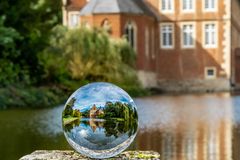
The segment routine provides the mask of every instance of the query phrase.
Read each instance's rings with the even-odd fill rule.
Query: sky
[[[85,110],[89,108],[89,106],[91,106],[95,104],[98,106],[96,107],[104,106],[106,102],[115,102],[119,101],[125,103],[130,103],[134,106],[136,106],[132,104],[134,103],[132,99],[125,91],[118,87],[114,85],[109,83],[98,82],[96,83],[91,83],[80,88],[76,91],[73,93],[69,99],[76,98],[76,102],[74,104],[73,109]]]

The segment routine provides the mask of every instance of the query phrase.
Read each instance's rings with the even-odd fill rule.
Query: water
[[[162,160],[240,160],[240,96],[231,96],[228,94],[218,94],[210,95],[200,95],[158,96],[135,99],[138,109],[140,124],[138,134],[135,141],[129,149],[152,150],[158,151],[161,155]],[[12,160],[17,159],[36,150],[49,149],[47,150],[60,149],[71,149],[65,139],[61,127],[61,112],[64,106],[60,106],[55,108],[38,110],[14,110],[0,111],[0,160]]]

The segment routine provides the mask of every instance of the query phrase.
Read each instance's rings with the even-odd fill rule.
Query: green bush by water
[[[33,62],[39,70],[36,70],[28,66],[15,63],[15,59],[21,62],[21,55],[20,57],[12,53],[5,48],[4,52],[0,57],[0,108],[23,107],[43,108],[42,107],[54,106],[63,102],[67,97],[71,93],[83,85],[92,82],[111,82],[121,87],[133,96],[138,96],[145,95],[146,91],[141,86],[137,77],[135,68],[136,54],[132,48],[125,39],[111,39],[107,32],[100,28],[93,28],[91,29],[83,27],[69,30],[62,26],[57,26],[53,28],[48,40],[48,45],[42,51],[40,50],[37,55],[37,64],[31,58],[28,60]],[[2,22],[0,25],[0,31],[5,30],[12,34],[0,39],[0,49],[4,43],[9,38],[9,46],[13,46],[17,40],[22,38],[13,29],[4,27]],[[38,76],[31,76],[33,71]],[[25,62],[26,58],[27,57],[23,57]],[[14,55],[17,57],[10,57]]]
[[[5,88],[1,88],[0,91],[0,109],[4,109],[14,107],[21,108],[25,108],[29,107],[34,108],[42,108],[46,107],[55,106],[64,102],[68,96],[68,94],[62,90],[58,88],[54,87],[51,88],[47,87],[41,87],[37,88],[33,87],[23,88],[25,87],[9,87]]]
[[[44,68],[44,72],[42,79],[46,82],[52,82],[64,84],[68,83],[69,81],[88,82],[102,81],[115,83],[116,84],[123,85],[138,86],[139,84],[134,67],[136,58],[136,54],[132,48],[125,39],[114,40],[110,38],[107,32],[102,29],[98,28],[89,29],[89,28],[82,27],[79,29],[73,29],[69,30],[62,26],[58,26],[53,29],[52,35],[50,39],[50,43],[49,47],[44,50],[39,56],[39,60]]]

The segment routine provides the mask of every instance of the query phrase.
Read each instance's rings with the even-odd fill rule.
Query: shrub
[[[31,87],[27,88],[19,87],[6,87],[8,88],[4,88],[0,89],[0,109],[4,109],[13,107],[24,108],[28,107],[37,108],[51,107],[59,104],[64,102],[64,100],[69,96],[65,92],[53,87],[51,88],[43,87],[39,88]]]
[[[139,83],[136,76],[135,65],[136,54],[132,48],[125,39],[114,40],[110,38],[108,33],[104,30],[99,28],[93,28],[91,29],[83,27],[69,30],[62,26],[57,26],[53,31],[50,41],[50,45],[44,52],[40,54],[39,58],[45,70],[45,73],[43,78],[44,82],[57,82],[61,84],[69,86],[73,88],[82,84],[95,81],[102,81],[111,82],[121,86],[130,86],[139,87]]]

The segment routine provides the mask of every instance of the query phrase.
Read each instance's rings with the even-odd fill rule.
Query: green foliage
[[[16,60],[17,59],[19,55],[19,51],[16,48],[16,44],[15,46],[16,41],[21,39],[21,37],[18,32],[14,29],[10,27],[6,27],[4,24],[5,18],[5,16],[1,16],[0,19],[0,53],[1,51],[0,58],[0,86],[5,86],[9,84],[11,84],[19,80],[19,78],[21,71],[19,65],[14,65],[14,60]]]
[[[63,91],[55,87],[49,88],[44,87],[38,88],[30,87],[26,88],[20,87],[6,87],[8,88],[4,88],[0,89],[0,109],[3,109],[12,107],[27,108],[25,107],[40,108],[54,106],[64,102],[68,95]]]
[[[73,117],[81,117],[81,112],[77,110],[74,110],[72,116]]]
[[[90,110],[85,110],[87,111],[81,112],[82,117],[88,118],[90,113]]]
[[[22,1],[8,0],[1,0],[0,3],[0,60],[6,63],[10,63],[10,67],[0,73],[0,82],[1,86],[3,86],[21,82],[22,83],[26,82],[23,77],[28,77],[29,81],[26,83],[34,83],[39,82],[42,72],[42,68],[38,61],[37,54],[43,50],[48,45],[48,41],[51,29],[57,24],[60,23],[61,17],[61,1],[57,0],[53,0],[49,1],[45,0],[26,0]],[[6,75],[8,75],[9,81],[6,79]],[[6,66],[0,65],[1,68]]]
[[[64,118],[65,117],[73,116],[73,111],[72,106],[73,108],[74,102],[77,100],[74,98],[72,98],[66,105],[62,114]]]
[[[78,110],[73,110],[73,107],[76,100],[75,98],[72,98],[66,105],[62,114],[64,118],[68,118],[77,117],[77,118],[81,117],[81,112]]]
[[[0,49],[2,54],[0,54],[0,58],[17,58],[15,57],[19,56],[19,52],[16,48],[16,41],[21,39],[22,38],[18,32],[13,28],[9,27],[6,27],[4,24],[6,18],[5,16],[1,16],[0,19]]]
[[[107,102],[104,108],[104,119],[121,118],[119,119],[130,120],[134,120],[138,118],[136,112],[136,110],[133,110],[131,104],[124,103],[120,102],[113,103],[111,102]]]
[[[124,133],[128,132],[129,136],[133,135],[136,132],[137,128],[137,118],[138,120],[137,111],[130,104],[119,102],[111,103],[113,102],[107,102],[104,108],[104,119],[107,119],[107,121],[104,125],[105,129],[106,129],[105,133],[109,136],[114,135],[116,138],[118,132],[123,133]],[[116,130],[115,123],[114,125],[113,121],[118,121],[123,123],[119,123],[117,132]]]
[[[41,78],[42,78],[45,83],[58,83],[68,78],[67,68],[66,67],[67,63],[66,59],[62,55],[64,51],[60,48],[54,47],[57,46],[64,36],[65,32],[66,32],[66,28],[62,27],[55,27],[52,32],[51,34],[55,36],[53,37],[55,38],[51,37],[49,44],[50,42],[50,47],[47,47],[42,53],[38,55],[38,59],[39,59],[41,65],[44,66],[44,72]]]
[[[136,55],[134,50],[128,43],[126,39],[121,39],[123,40],[113,40],[113,43],[115,48],[118,54],[119,52],[121,56],[121,58],[123,63],[127,64],[129,66],[134,68],[135,67]]]
[[[56,25],[61,24],[61,1],[57,0],[26,0],[22,1],[10,0],[1,0],[0,5],[0,92],[2,92],[0,105],[2,108],[11,106],[19,107],[32,106],[48,106],[60,101],[62,95],[53,95],[56,93],[51,91],[52,86],[58,86],[60,91],[72,91],[84,84],[95,81],[104,81],[111,82],[126,88],[139,88],[139,83],[136,81],[137,77],[134,69],[135,59],[135,54],[133,50],[125,40],[118,41],[110,39],[108,34],[103,30],[97,28],[93,29],[84,28],[73,30],[69,30],[64,27]],[[18,94],[13,101],[15,91]],[[38,86],[48,86],[43,89]],[[12,94],[9,91],[15,88]],[[22,86],[20,87],[11,87],[9,86]]]
[[[137,79],[136,73],[134,69],[135,59],[135,55],[134,51],[125,39],[119,40],[112,40],[109,36],[104,30],[97,28],[90,29],[83,27],[76,29],[67,30],[66,27],[58,26],[53,29],[51,38],[50,39],[50,46],[43,52],[39,55],[39,59],[44,67],[45,74],[42,78],[46,82],[56,80],[60,83],[66,86],[72,85],[71,86],[70,88],[76,89],[72,84],[76,83],[78,88],[80,84],[83,84],[94,81],[102,81],[111,82],[121,86],[125,85],[132,86],[139,86]]]

